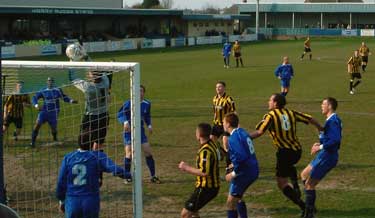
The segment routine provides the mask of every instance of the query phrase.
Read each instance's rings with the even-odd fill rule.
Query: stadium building
[[[260,0],[259,11],[259,28],[308,28],[331,29],[371,29],[375,28],[375,4],[358,1],[344,1],[330,0],[322,1],[311,0],[299,3],[263,3]],[[244,3],[242,4],[238,4],[239,14],[248,14],[255,18],[256,10],[256,3]],[[250,20],[250,26],[255,27],[255,19]]]
[[[133,9],[123,8],[123,0],[117,0],[102,1],[98,0],[70,0],[64,1],[52,0],[48,1],[36,0],[27,1],[17,0],[11,2],[3,0],[0,0],[0,38],[15,43],[19,41],[35,39],[50,39],[58,42],[68,38],[80,38],[84,41],[96,41],[143,37],[150,38],[189,37],[217,35],[231,35],[240,31],[240,23],[251,18],[247,15],[203,15],[187,14],[182,10],[156,9]]]

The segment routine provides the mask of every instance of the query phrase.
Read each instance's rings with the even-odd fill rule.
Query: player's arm
[[[311,115],[303,113],[296,111],[293,110],[294,116],[295,114],[296,120],[297,122],[301,122],[307,124],[311,124],[315,126],[318,130],[318,131],[322,131],[323,129],[323,128],[318,121],[311,116]]]
[[[67,173],[68,168],[67,168],[65,163],[66,161],[66,159],[64,158],[61,165],[59,172],[57,185],[56,190],[56,197],[59,201],[59,208],[61,212],[64,212],[64,203],[66,195],[67,187],[67,179],[68,171]]]
[[[353,64],[353,57],[352,57],[348,60],[347,64],[347,68],[349,74],[350,73],[352,72]]]
[[[145,114],[144,115],[144,120],[148,128],[150,134],[152,134],[152,130],[151,117],[151,104],[149,101],[148,109],[147,109]]]
[[[291,75],[291,78],[295,77],[294,76],[294,70],[292,64],[290,70],[291,68],[291,73],[290,71]]]
[[[65,102],[75,104],[73,103],[77,103],[77,101],[73,99],[71,99],[68,95],[64,94],[65,93],[61,90],[63,89],[58,89],[60,94],[60,96],[63,100]]]
[[[4,121],[7,116],[8,112],[8,110],[7,109],[10,103],[10,100],[11,96],[7,96],[5,102],[4,106],[3,115]]]
[[[23,105],[27,107],[30,107],[31,106],[31,102],[30,97],[29,95],[25,95],[24,98]]]
[[[43,98],[43,96],[42,91],[37,91],[39,92],[36,92],[34,96],[32,98],[32,103],[33,107],[34,107],[39,110],[38,100],[41,98]]]
[[[126,173],[124,169],[120,166],[115,164],[104,152],[99,151],[95,151],[98,156],[100,167],[103,172],[112,173],[113,176],[116,176],[121,178],[125,178]]]
[[[266,114],[263,119],[262,121],[257,124],[256,129],[254,132],[249,133],[251,139],[254,139],[259,137],[262,136],[269,127],[272,121],[271,116],[272,115]]]
[[[229,112],[237,113],[236,112],[236,110],[235,103],[232,97],[229,97],[227,103],[228,101],[229,108]]]
[[[125,132],[129,132],[130,130],[129,120],[130,116],[130,101],[126,101],[120,109],[117,114],[117,120],[123,125],[124,129]]]
[[[280,79],[281,78],[280,74],[280,70],[281,66],[278,66],[274,72],[274,75]]]
[[[341,141],[341,127],[339,122],[335,121],[328,121],[327,125],[326,123],[325,135],[327,136],[327,140],[325,140],[321,146],[322,149],[328,149],[335,146],[339,145]]]

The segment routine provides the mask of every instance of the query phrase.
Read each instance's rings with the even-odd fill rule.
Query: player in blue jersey
[[[315,188],[319,182],[323,179],[325,175],[337,165],[339,155],[338,152],[340,148],[341,141],[342,135],[342,125],[341,120],[335,112],[338,104],[336,99],[329,97],[324,99],[321,106],[322,114],[326,116],[326,121],[324,126],[324,130],[319,134],[320,142],[314,144],[311,149],[311,155],[317,154],[316,158],[301,172],[301,177],[305,185],[305,189],[306,207],[305,211],[304,218],[313,218],[315,211],[315,199],[316,197]]]
[[[32,138],[31,147],[35,147],[35,142],[39,132],[39,130],[43,123],[48,122],[51,128],[51,131],[54,141],[57,141],[57,125],[58,115],[60,111],[60,99],[63,99],[64,102],[73,103],[78,103],[63,93],[62,89],[54,87],[54,80],[52,77],[48,77],[47,82],[47,87],[37,92],[32,98],[32,105],[39,111],[35,126],[34,127],[32,133]],[[43,98],[43,106],[39,108],[38,100]]]
[[[294,74],[293,68],[291,64],[289,63],[289,59],[286,55],[284,58],[283,56],[283,61],[276,69],[274,73],[277,78],[280,79],[281,89],[281,95],[285,96],[288,94],[290,85],[290,80],[293,78]]]
[[[246,130],[238,127],[239,123],[238,116],[234,113],[230,113],[225,116],[223,122],[224,130],[230,134],[228,144],[229,142],[229,149],[228,151],[230,159],[232,163],[232,170],[226,175],[226,179],[230,184],[230,188],[227,200],[227,217],[230,218],[247,218],[247,209],[242,197],[248,187],[258,178],[259,172],[258,164],[252,141]]]
[[[145,123],[148,129],[150,135],[152,133],[151,116],[151,102],[145,99],[144,100],[145,88],[142,84],[140,87],[141,111],[141,143],[145,157],[147,165],[149,169],[151,177],[150,182],[160,184],[161,182],[155,173],[155,162],[153,158],[152,153],[151,147],[148,141],[148,139],[145,133],[144,125]],[[124,136],[125,154],[124,163],[126,172],[130,173],[132,157],[130,120],[131,122],[131,104],[130,100],[127,100],[120,109],[117,114],[117,118],[119,122],[123,125],[124,129],[123,138]],[[130,182],[132,181],[131,177],[126,178],[126,182]]]
[[[80,135],[78,141],[80,148],[76,151],[70,153],[65,156],[62,162],[58,178],[56,192],[56,196],[59,201],[59,209],[65,214],[65,218],[98,218],[100,209],[99,184],[99,179],[101,172],[113,173],[114,176],[125,178],[125,170],[119,166],[116,165],[105,153],[91,150],[91,146],[92,142],[90,138],[90,134],[87,132]]]
[[[224,68],[229,68],[230,54],[231,54],[232,46],[230,42],[226,41],[223,46],[222,53],[224,60]]]

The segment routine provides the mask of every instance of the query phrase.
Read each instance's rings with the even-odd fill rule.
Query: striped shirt
[[[10,116],[16,118],[22,118],[24,114],[24,103],[27,104],[31,104],[30,100],[30,96],[26,94],[22,94],[24,95],[13,95],[7,96],[7,97],[5,101],[6,112],[7,116]]]
[[[202,145],[197,154],[196,161],[196,168],[200,170],[201,172],[206,174],[206,176],[197,176],[196,179],[196,188],[218,188],[220,187],[219,164],[219,160],[218,156],[217,147],[215,143],[213,141],[209,140],[209,141]]]
[[[362,60],[363,59],[359,56],[357,57],[353,56],[348,60],[347,64],[350,65],[350,73],[360,73],[360,68]]]
[[[368,56],[370,51],[368,47],[366,46],[361,46],[359,49],[359,54],[362,56]]]
[[[225,115],[231,112],[235,112],[235,104],[233,98],[228,95],[225,92],[222,96],[216,95],[213,99],[213,104],[214,118],[213,122],[215,125],[219,125],[222,126],[223,124],[223,119]]]
[[[296,126],[297,122],[302,122],[308,124],[312,118],[310,115],[295,111],[283,108],[284,109],[275,109],[270,111],[269,113],[265,114],[263,120],[255,128],[262,131],[268,130],[273,140],[274,146],[279,149],[291,149],[296,151],[301,149],[301,145],[297,138],[296,131]]]

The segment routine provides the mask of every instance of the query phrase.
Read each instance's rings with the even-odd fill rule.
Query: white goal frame
[[[52,69],[82,69],[102,71],[130,71],[130,79],[131,111],[131,143],[133,155],[133,169],[132,167],[134,181],[133,184],[133,218],[143,218],[143,201],[142,178],[141,140],[141,127],[140,104],[140,64],[136,62],[85,62],[41,61],[23,61],[1,60],[1,68],[29,68]]]

